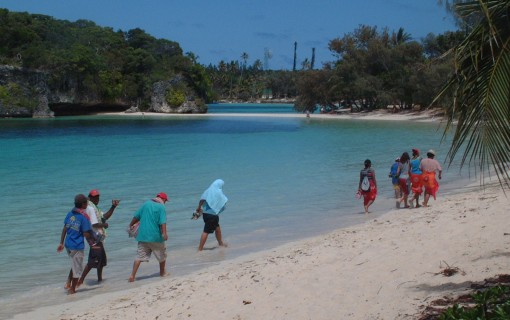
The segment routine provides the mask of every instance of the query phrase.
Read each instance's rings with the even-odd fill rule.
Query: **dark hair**
[[[366,167],[370,167],[371,165],[371,160],[367,159],[364,161],[365,168]]]
[[[82,208],[85,203],[87,203],[87,197],[83,194],[79,194],[75,196],[74,203],[76,208]]]
[[[402,163],[406,163],[409,159],[410,160],[409,154],[406,152],[404,152],[400,158],[400,162]]]

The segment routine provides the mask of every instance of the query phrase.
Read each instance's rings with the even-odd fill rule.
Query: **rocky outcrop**
[[[151,101],[151,105],[148,111],[159,113],[207,113],[207,107],[201,100],[196,98],[193,94],[188,93],[184,102],[177,106],[172,106],[168,104],[166,98],[168,91],[173,89],[176,90],[183,87],[183,78],[180,76],[174,76],[173,78],[167,81],[161,81],[154,84],[152,90]]]
[[[24,69],[10,66],[0,65],[0,117],[53,117],[53,112],[49,109],[48,98],[48,94],[49,90],[47,84],[48,75],[43,72]]]
[[[100,97],[90,96],[86,93],[71,89],[65,92],[53,90],[48,85],[48,74],[43,72],[24,69],[10,66],[0,65],[0,117],[48,117],[70,115],[77,115],[94,114],[106,112],[135,112],[140,110],[136,102],[124,101],[108,102],[101,101]],[[202,100],[197,98],[192,90],[187,89],[184,101],[177,106],[172,106],[167,103],[166,96],[169,90],[186,87],[182,76],[174,76],[171,80],[156,82],[153,86],[150,105],[147,111],[162,113],[207,113],[207,107]]]

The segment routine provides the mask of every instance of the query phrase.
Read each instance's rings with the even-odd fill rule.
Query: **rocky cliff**
[[[53,117],[53,112],[49,109],[48,98],[49,90],[47,84],[47,74],[42,72],[27,70],[10,66],[4,66],[0,65],[0,117]]]
[[[24,69],[10,66],[0,65],[0,117],[50,117],[68,115],[77,115],[94,114],[106,112],[129,112],[140,111],[136,102],[127,101],[105,102],[96,97],[91,97],[86,94],[71,90],[67,92],[54,91],[48,85],[48,74],[38,71]],[[174,76],[171,80],[158,82],[153,85],[150,105],[147,111],[161,113],[207,113],[207,107],[201,100],[196,98],[193,93],[188,91],[183,101],[177,105],[170,105],[166,98],[169,90],[182,85],[183,79],[179,76]]]

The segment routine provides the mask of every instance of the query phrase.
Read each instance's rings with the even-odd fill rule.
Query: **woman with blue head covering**
[[[203,214],[203,219],[205,224],[198,249],[198,251],[202,251],[209,234],[214,233],[218,242],[219,246],[227,246],[223,243],[222,238],[221,229],[219,223],[219,214],[224,211],[228,199],[224,194],[222,189],[224,184],[224,180],[217,179],[203,192],[196,211],[199,214]]]

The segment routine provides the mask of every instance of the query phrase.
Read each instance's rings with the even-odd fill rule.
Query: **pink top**
[[[423,158],[420,164],[420,169],[423,171],[429,172],[433,172],[437,170],[441,172],[443,170],[442,169],[438,161],[434,159],[428,158],[424,159]]]

